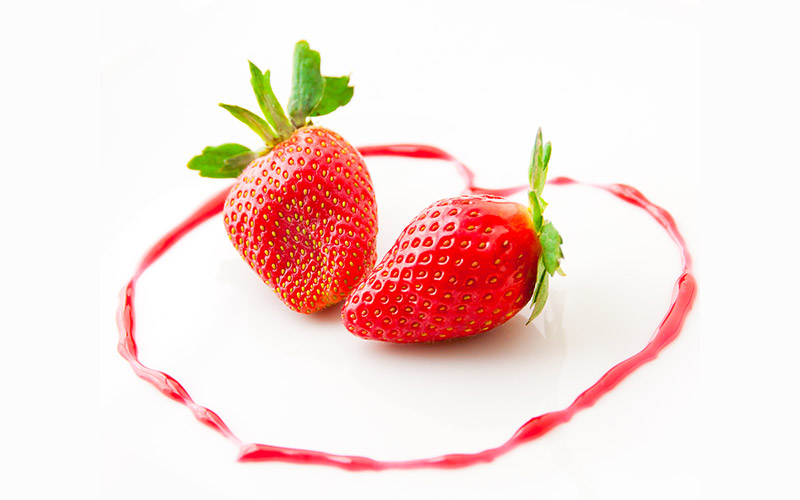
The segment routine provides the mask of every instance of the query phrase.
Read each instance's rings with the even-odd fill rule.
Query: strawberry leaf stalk
[[[565,274],[560,266],[560,260],[564,257],[561,248],[563,240],[553,224],[542,216],[547,204],[541,195],[545,185],[549,161],[552,149],[550,141],[543,145],[541,127],[538,131],[529,166],[529,182],[530,188],[528,194],[531,216],[542,250],[540,254],[537,266],[537,279],[531,303],[532,313],[528,320],[528,324],[541,313],[549,295],[549,277],[557,273],[563,276]]]
[[[266,156],[275,146],[289,139],[296,130],[311,125],[309,118],[325,115],[350,102],[354,89],[349,84],[349,76],[335,77],[322,76],[320,69],[320,54],[310,48],[308,42],[300,41],[295,45],[291,96],[288,105],[288,117],[273,91],[270,82],[270,71],[262,72],[254,63],[250,62],[251,84],[259,106],[262,116],[239,106],[224,104],[219,105],[258,135],[265,146],[252,150],[240,144],[232,143],[206,147],[201,154],[194,157],[188,162],[187,168],[198,171],[200,176],[212,178],[235,178],[255,159]]]

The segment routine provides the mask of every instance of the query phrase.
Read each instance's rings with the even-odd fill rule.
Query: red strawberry
[[[342,300],[356,285],[375,262],[375,239],[377,231],[377,213],[372,181],[362,157],[351,145],[335,132],[311,124],[307,117],[326,114],[347,103],[354,93],[347,77],[334,78],[321,76],[319,54],[310,50],[307,43],[300,41],[295,48],[293,88],[288,108],[291,119],[287,118],[271,89],[269,72],[263,73],[250,62],[252,85],[266,119],[237,106],[221,105],[256,132],[264,141],[266,148],[256,152],[237,144],[209,147],[189,162],[189,167],[208,177],[239,177],[225,202],[224,220],[228,236],[242,257],[291,309],[303,313],[310,313]]]
[[[424,209],[404,230],[393,246],[378,265],[346,300],[341,319],[348,330],[362,338],[392,342],[427,342],[474,335],[509,321],[534,296],[532,319],[542,310],[547,297],[549,275],[560,272],[561,238],[551,223],[543,219],[542,212],[546,204],[540,197],[544,185],[551,148],[549,142],[543,147],[539,130],[530,170],[531,189],[529,193],[531,208],[495,196],[483,195],[468,195],[441,200]]]
[[[279,144],[266,156],[255,161],[248,166],[232,189],[225,204],[224,219],[231,241],[245,260],[291,309],[304,313],[310,313],[342,300],[371,268],[376,260],[377,213],[372,183],[363,160],[357,151],[337,134],[320,127],[304,127],[295,132],[290,139]]]

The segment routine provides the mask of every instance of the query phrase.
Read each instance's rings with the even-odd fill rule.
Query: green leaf
[[[538,262],[537,282],[535,286],[531,306],[533,310],[526,324],[530,324],[543,310],[549,294],[549,276],[545,271],[541,256]]]
[[[270,71],[262,72],[255,64],[249,62],[251,77],[251,84],[263,114],[272,129],[280,139],[288,139],[295,130],[291,124],[278,100],[273,92],[270,81]]]
[[[229,157],[224,160],[224,165],[226,170],[234,170],[240,172],[246,168],[250,163],[261,155],[257,152],[248,150],[239,154]]]
[[[238,176],[247,164],[239,168],[238,161],[236,166],[230,165],[226,165],[226,160],[234,158],[240,157],[249,153],[256,154],[246,147],[242,145],[234,143],[227,143],[219,146],[209,146],[203,149],[201,154],[194,157],[188,162],[187,167],[190,169],[199,171],[200,176],[211,178],[234,178]]]
[[[536,138],[530,161],[528,174],[530,187],[528,192],[532,218],[536,232],[540,233],[544,222],[543,213],[548,203],[540,196],[546,183],[546,178],[549,160],[552,148],[549,142],[543,146],[542,133],[541,127],[539,129]]]
[[[546,180],[552,149],[550,142],[543,144],[541,127],[537,134],[529,166],[528,174],[530,187],[528,193],[532,221],[541,246],[541,254],[537,266],[537,282],[535,286],[531,306],[533,310],[528,322],[532,321],[543,309],[549,294],[549,277],[557,272],[563,275],[560,265],[560,260],[564,258],[561,248],[562,238],[551,222],[544,219],[543,213],[547,205],[541,195],[546,184]]]
[[[324,77],[324,88],[322,97],[318,103],[308,116],[322,116],[330,113],[339,107],[343,106],[350,102],[354,92],[354,88],[349,85],[349,76],[335,77],[328,77]]]
[[[563,242],[562,238],[552,223],[548,221],[543,226],[539,237],[542,248],[542,258],[545,269],[551,276],[560,270],[560,266],[559,261],[564,257],[561,248]]]
[[[292,90],[288,106],[289,115],[294,126],[299,128],[305,125],[306,119],[321,100],[324,89],[324,81],[320,71],[320,56],[318,52],[311,50],[306,41],[300,41],[295,45]]]
[[[543,215],[543,208],[541,204],[542,199],[533,192],[531,191],[529,194],[529,201],[531,210],[531,214],[533,221],[535,230],[538,235],[540,233],[544,222]]]
[[[265,144],[272,146],[276,145],[279,139],[264,120],[264,119],[246,109],[237,106],[224,104],[219,104],[219,106],[229,111],[232,115],[245,124],[252,130],[261,137]]]
[[[540,152],[542,148],[542,136],[541,127],[539,127],[532,152],[529,168],[529,184],[532,191],[536,192],[537,196],[541,194],[541,190],[536,189],[538,177],[540,175],[539,168],[539,164],[541,163],[540,156]]]
[[[529,169],[529,175],[531,190],[534,191],[537,195],[541,196],[546,182],[547,171],[552,148],[549,142],[543,146],[542,141],[542,131],[539,127],[532,155],[531,163]]]
[[[544,149],[543,160],[543,164],[545,168],[545,178],[546,176],[546,169],[547,169],[549,165],[549,161],[551,154],[552,150],[551,143],[549,142],[545,144]]]

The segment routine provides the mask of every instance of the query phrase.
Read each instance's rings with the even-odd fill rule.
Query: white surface
[[[8,498],[68,497],[73,498],[314,498],[339,494],[355,498],[487,498],[673,498],[679,495],[795,497],[797,430],[795,284],[793,200],[798,159],[798,9],[791,3],[686,2],[530,2],[523,10],[515,3],[380,3],[152,2],[56,6],[3,16],[2,42],[13,70],[5,80],[6,179],[0,186],[6,233],[2,274],[3,461]],[[321,53],[326,74],[351,73],[357,91],[351,105],[320,121],[358,145],[415,141],[440,146],[474,167],[480,185],[499,187],[521,182],[535,131],[540,124],[554,148],[550,175],[631,184],[673,213],[695,257],[700,296],[680,338],[596,405],[541,440],[524,445],[493,463],[464,469],[361,473],[286,464],[237,464],[235,447],[137,377],[116,353],[115,296],[148,246],[226,182],[200,179],[182,166],[205,145],[231,140],[253,145],[251,133],[214,105],[221,101],[252,107],[246,59],[271,70],[276,91],[285,101],[293,43],[304,37]],[[246,440],[387,458],[413,458],[446,452],[473,451],[501,443],[529,416],[564,406],[607,368],[644,345],[667,304],[678,263],[673,247],[647,217],[608,196],[575,187],[550,187],[548,212],[566,238],[568,278],[556,280],[545,317],[526,329],[521,320],[471,341],[428,347],[397,348],[358,340],[341,329],[333,312],[306,319],[286,310],[229,249],[217,220],[199,227],[143,277],[139,291],[139,335],[142,361],[174,375],[200,403],[215,409]],[[381,252],[418,208],[459,190],[452,170],[436,162],[368,159],[379,199]],[[252,396],[228,389],[233,381],[247,385]]]

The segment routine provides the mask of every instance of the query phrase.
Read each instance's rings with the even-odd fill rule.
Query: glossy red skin
[[[372,180],[363,159],[356,149],[334,132],[320,127],[305,127],[298,130],[286,141],[279,144],[267,155],[251,163],[238,178],[225,202],[224,221],[229,237],[241,256],[268,286],[274,289],[284,303],[296,312],[311,313],[344,299],[376,262],[377,211]]]
[[[507,321],[529,302],[534,289],[541,247],[527,208],[499,197],[486,195],[468,195],[439,201],[423,210],[404,230],[393,246],[378,265],[348,297],[342,311],[342,320],[346,328],[355,335],[367,339],[403,343],[436,341],[474,335],[496,327]]]

